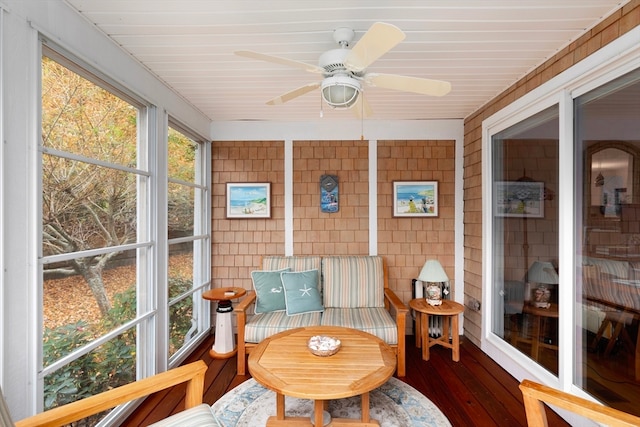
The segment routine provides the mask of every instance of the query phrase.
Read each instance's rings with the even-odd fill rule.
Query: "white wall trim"
[[[212,122],[210,135],[213,141],[241,141],[292,140],[360,140],[363,135],[365,140],[398,140],[421,139],[452,139],[462,131],[463,125],[463,119],[443,120],[388,121],[384,120],[373,120],[365,121],[365,133],[362,135],[362,124],[359,120],[347,121],[338,121],[320,120],[309,122],[254,122],[240,121]]]
[[[377,140],[369,140],[369,147],[368,151],[369,155],[369,169],[368,177],[369,181],[368,185],[369,197],[369,255],[373,256],[378,255],[378,228],[377,224],[378,220],[377,209],[378,202],[377,193],[378,176],[377,169]]]
[[[285,256],[294,256],[294,238],[293,221],[294,215],[293,192],[293,141],[287,138],[284,142],[284,215],[285,224],[284,228],[285,250]]]

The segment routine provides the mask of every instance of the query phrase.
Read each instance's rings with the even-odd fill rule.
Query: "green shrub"
[[[68,403],[92,395],[93,381],[96,370],[96,362],[90,353],[64,366],[48,376],[44,380],[44,408],[48,409]],[[95,339],[87,322],[82,321],[53,329],[46,329],[44,335],[43,349],[44,357],[44,367]]]
[[[169,354],[172,355],[184,345],[185,337],[186,333],[190,330],[192,324],[193,312],[193,303],[192,298],[188,297],[171,306],[170,311],[169,350]],[[192,281],[179,278],[169,278],[169,298],[173,299],[183,294],[192,288]]]
[[[136,380],[136,329],[131,328],[93,351],[64,366],[44,378],[44,404],[45,410],[78,400],[124,384],[129,383]],[[46,328],[44,332],[43,350],[45,367],[103,335],[126,321],[135,318],[137,309],[135,285],[114,297],[113,307],[103,319],[95,325],[82,321],[52,329]],[[171,354],[183,345],[185,335],[191,326],[192,310],[192,298],[186,298],[171,307],[171,321],[170,340]],[[172,298],[180,295],[191,289],[192,281],[183,279],[169,279],[169,294]]]

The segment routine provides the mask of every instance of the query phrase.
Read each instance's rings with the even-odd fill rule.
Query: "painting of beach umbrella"
[[[393,183],[393,217],[438,217],[438,181],[397,181]]]

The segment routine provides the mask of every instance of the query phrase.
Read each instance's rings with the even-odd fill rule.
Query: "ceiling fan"
[[[236,55],[292,67],[323,75],[323,80],[304,85],[267,101],[267,105],[277,105],[285,103],[321,87],[321,96],[328,105],[337,109],[347,109],[355,106],[354,111],[359,115],[370,115],[370,109],[361,95],[364,85],[433,96],[445,96],[451,89],[451,83],[444,81],[398,75],[366,72],[367,67],[393,48],[405,38],[405,34],[396,26],[386,23],[376,22],[369,29],[351,49],[348,49],[355,36],[355,32],[350,28],[339,28],[334,31],[333,37],[340,47],[321,54],[317,65],[310,64],[281,57],[244,50],[235,52]]]

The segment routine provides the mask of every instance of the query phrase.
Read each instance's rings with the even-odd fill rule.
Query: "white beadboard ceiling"
[[[365,98],[373,111],[370,120],[463,119],[628,1],[612,0],[341,0],[64,0],[72,7],[213,121],[306,121],[319,119],[321,105],[320,91],[316,90],[282,105],[268,106],[266,101],[303,85],[320,80],[321,76],[298,69],[233,55],[236,50],[249,50],[314,64],[323,52],[338,47],[332,37],[333,29],[350,26],[356,33],[355,44],[374,22],[391,23],[406,32],[406,39],[371,65],[366,71],[451,81],[452,91],[444,97],[434,97],[365,86]],[[353,111],[334,110],[324,105],[324,119],[354,119]]]

